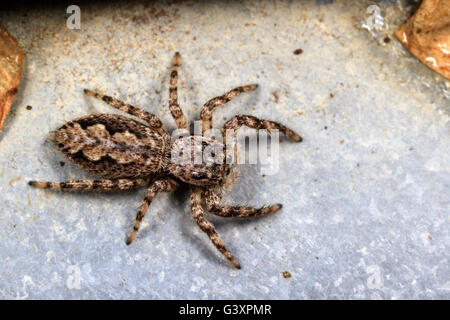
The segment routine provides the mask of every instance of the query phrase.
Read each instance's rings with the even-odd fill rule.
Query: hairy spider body
[[[201,186],[216,185],[222,183],[231,167],[225,163],[225,146],[217,141],[207,137],[199,136],[180,137],[174,141],[171,150],[171,160],[169,163],[169,172],[177,178],[191,185]]]
[[[261,208],[238,206],[224,206],[220,204],[224,187],[232,184],[231,164],[227,161],[225,145],[215,139],[204,136],[183,136],[172,141],[160,120],[152,114],[108,96],[85,89],[86,94],[101,99],[110,105],[124,112],[143,120],[145,124],[123,116],[114,114],[94,114],[70,121],[51,133],[51,137],[64,155],[82,168],[104,178],[103,180],[77,180],[62,182],[49,182],[29,181],[30,185],[39,188],[85,190],[125,190],[150,184],[145,197],[138,210],[133,229],[125,243],[130,244],[135,236],[151,202],[158,192],[170,192],[176,189],[182,182],[191,186],[191,201],[192,215],[200,229],[206,233],[216,247],[237,269],[241,267],[225,246],[211,223],[205,219],[203,205],[211,213],[224,217],[253,217],[275,212],[281,208],[281,203]],[[254,129],[279,130],[296,142],[300,142],[302,138],[290,129],[276,122],[260,119],[247,115],[238,115],[226,122],[222,130],[235,130],[244,125]],[[226,103],[243,92],[256,89],[257,85],[248,85],[236,88],[205,103],[201,111],[202,133],[212,128],[212,109]],[[188,124],[178,103],[177,84],[180,55],[176,52],[170,82],[169,108],[178,128],[188,129]]]

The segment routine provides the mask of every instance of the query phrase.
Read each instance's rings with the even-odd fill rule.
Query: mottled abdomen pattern
[[[57,130],[51,133],[52,138],[63,153],[71,160],[82,168],[98,175],[108,178],[120,178],[145,177],[155,173],[165,168],[170,156],[170,138],[132,119],[117,114],[94,114],[69,121]]]

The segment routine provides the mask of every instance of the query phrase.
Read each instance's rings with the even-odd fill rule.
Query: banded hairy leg
[[[240,265],[226,248],[223,242],[213,226],[204,216],[204,211],[202,205],[201,192],[202,194],[202,188],[198,187],[193,187],[191,193],[190,199],[191,205],[192,215],[195,221],[202,231],[206,233],[210,239],[217,249],[219,251],[228,259],[235,268],[240,269]]]
[[[223,127],[224,137],[224,142],[226,139],[226,130],[237,130],[244,125],[250,128],[257,129],[264,129],[269,131],[274,130],[278,130],[282,132],[291,139],[295,142],[302,142],[302,137],[287,127],[277,122],[269,120],[260,119],[256,117],[249,115],[236,115],[225,123]]]
[[[208,101],[203,105],[200,116],[202,121],[202,134],[207,130],[212,129],[212,113],[213,109],[217,107],[225,104],[242,93],[248,91],[254,90],[258,87],[257,83],[248,85],[237,87],[222,95],[213,98]]]
[[[123,102],[119,100],[112,97],[95,92],[88,89],[84,89],[84,93],[88,95],[102,100],[111,106],[126,113],[145,121],[149,126],[157,131],[163,135],[167,135],[163,124],[161,120],[157,116],[142,109]]]
[[[208,211],[213,214],[224,217],[254,217],[261,216],[267,214],[276,212],[282,208],[282,204],[276,204],[265,207],[258,208],[246,206],[237,206],[221,205],[220,203],[223,196],[223,188],[220,186],[214,186],[208,188],[203,191],[202,196],[205,203]]]
[[[230,174],[231,170],[229,172],[222,185],[218,186],[213,186],[205,189],[202,195],[207,208],[212,213],[224,217],[254,217],[276,212],[282,208],[282,204],[276,204],[265,207],[257,208],[245,206],[229,206],[219,205],[223,196],[223,185],[235,183],[229,178],[232,178]],[[226,130],[233,130],[234,133],[243,125],[256,129],[279,130],[296,142],[301,142],[302,138],[292,130],[283,125],[273,121],[259,119],[253,116],[245,115],[237,115],[225,123],[223,130],[223,139],[226,146]],[[238,148],[235,145],[235,156]]]
[[[173,59],[173,64],[172,71],[170,76],[169,97],[169,109],[175,121],[178,128],[181,129],[188,129],[188,123],[178,103],[178,71],[180,64],[181,57],[179,53],[180,52],[176,52]]]
[[[139,229],[141,222],[145,215],[153,199],[158,192],[170,192],[174,190],[179,184],[174,180],[169,178],[167,179],[157,180],[152,183],[148,189],[145,197],[141,205],[138,210],[133,229],[128,238],[126,242],[127,245],[131,244],[137,233]]]
[[[33,181],[29,181],[29,185],[38,188],[46,189],[65,190],[94,190],[107,191],[122,190],[126,190],[142,186],[148,183],[149,179],[144,179],[139,178],[135,179],[121,179],[107,180],[109,179],[101,180],[72,180],[64,182],[53,182]]]

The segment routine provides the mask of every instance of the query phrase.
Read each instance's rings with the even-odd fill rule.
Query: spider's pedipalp
[[[213,98],[208,101],[203,105],[200,116],[202,121],[202,133],[212,128],[212,112],[214,108],[225,104],[242,93],[248,91],[254,90],[258,87],[257,83],[248,85],[237,87],[222,95]]]
[[[178,128],[181,129],[188,129],[188,124],[186,119],[178,103],[178,89],[177,85],[178,79],[178,71],[180,64],[181,57],[179,53],[180,52],[176,52],[173,59],[173,64],[172,71],[170,76],[169,97],[169,109],[175,121]]]
[[[164,180],[158,180],[153,182],[148,189],[145,197],[141,205],[138,210],[133,229],[128,238],[126,242],[127,245],[131,244],[136,234],[139,229],[141,222],[145,215],[153,199],[158,192],[170,192],[174,190],[178,185],[177,181],[170,179]]]
[[[103,180],[74,180],[63,182],[51,182],[33,181],[29,181],[29,185],[38,188],[46,189],[65,190],[96,190],[103,191],[122,190],[126,190],[142,186],[148,183],[148,179],[136,178],[138,179],[125,179]]]
[[[197,187],[193,187],[190,199],[191,203],[192,214],[195,221],[202,231],[206,233],[215,246],[231,263],[235,268],[239,269],[241,268],[240,264],[236,261],[230,252],[226,249],[224,244],[214,227],[210,222],[206,220],[204,216],[204,212],[202,206],[201,197],[202,189]]]

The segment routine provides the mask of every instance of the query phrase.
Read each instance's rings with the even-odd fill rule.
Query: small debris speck
[[[334,93],[330,93],[330,98],[332,98],[336,95]]]
[[[344,140],[340,140],[340,144],[343,144],[344,142]]]
[[[387,43],[386,44],[390,42],[392,40],[390,38],[386,36],[383,40],[385,42],[383,43]]]
[[[11,185],[19,181],[20,179],[21,181],[21,176],[18,177],[13,179],[12,178],[9,182],[9,185]]]
[[[274,98],[275,103],[278,103],[279,99],[279,96],[277,91],[273,91],[272,94],[272,95]]]
[[[283,271],[282,274],[285,279],[286,277],[286,279],[291,277],[291,273],[288,271]]]
[[[329,128],[326,126],[325,125],[324,130],[327,130]]]
[[[62,168],[65,164],[65,162],[64,161],[60,161],[60,165]]]
[[[26,110],[32,110],[32,106],[28,105],[26,106]]]
[[[296,55],[298,55],[304,52],[303,51],[300,47],[299,49],[294,50],[294,52],[292,52]]]

